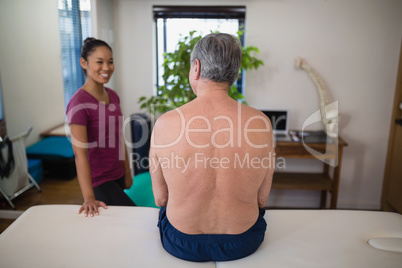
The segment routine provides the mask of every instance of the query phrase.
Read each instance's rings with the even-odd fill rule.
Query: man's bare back
[[[151,154],[151,163],[150,170],[153,177],[154,190],[157,206],[167,206],[167,216],[172,225],[177,229],[186,234],[237,234],[242,233],[249,229],[257,220],[259,212],[258,208],[265,206],[271,186],[274,167],[274,156],[271,126],[267,117],[257,110],[241,104],[235,101],[228,96],[226,91],[209,86],[199,91],[195,100],[173,111],[166,113],[158,119],[154,127]],[[164,182],[167,188],[164,193],[159,189],[164,189]]]
[[[239,39],[231,35],[223,33],[211,33],[197,42],[190,55],[189,81],[196,98],[185,105],[161,116],[155,124],[151,140],[150,159],[150,169],[153,191],[156,205],[161,207],[159,214],[158,226],[160,231],[161,242],[165,250],[174,256],[188,261],[227,261],[246,257],[256,251],[264,240],[266,228],[265,211],[261,209],[266,204],[271,187],[274,164],[273,138],[269,119],[257,110],[240,104],[228,96],[229,88],[237,79],[241,63],[242,48]]]

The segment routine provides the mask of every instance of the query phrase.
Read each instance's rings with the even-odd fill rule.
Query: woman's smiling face
[[[89,55],[87,61],[81,58],[81,65],[86,71],[87,79],[90,79],[97,83],[102,84],[108,83],[114,71],[113,55],[111,51],[108,47],[104,46],[99,46]]]

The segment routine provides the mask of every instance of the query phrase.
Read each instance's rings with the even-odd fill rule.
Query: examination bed
[[[402,215],[394,213],[382,212],[336,210],[268,210],[265,216],[268,225],[265,239],[262,245],[253,255],[236,261],[220,262],[192,263],[178,259],[166,253],[161,245],[157,226],[158,209],[142,207],[110,207],[106,210],[101,208],[100,216],[86,218],[78,213],[79,205],[48,205],[33,207],[24,212],[13,224],[0,235],[0,267],[173,267],[276,267],[398,267],[402,267]]]

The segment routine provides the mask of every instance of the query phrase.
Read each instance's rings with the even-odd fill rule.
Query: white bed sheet
[[[161,245],[157,226],[158,214],[159,210],[155,208],[133,207],[116,207],[110,206],[107,210],[101,209],[100,216],[86,217],[78,214],[79,206],[71,205],[49,205],[32,207],[23,214],[4,232],[0,236],[0,267],[39,267],[43,268],[48,267],[97,267],[148,267],[152,268],[165,267],[171,268],[188,267],[215,267],[215,262],[199,263],[188,262],[176,258],[167,253]]]
[[[367,243],[370,239],[383,237],[402,238],[402,215],[394,213],[382,212],[330,210],[269,210],[265,215],[268,225],[265,241],[253,255],[236,261],[220,262],[193,263],[177,259],[166,252],[161,245],[157,225],[158,209],[138,207],[110,207],[106,210],[101,209],[101,215],[91,218],[76,214],[80,206],[70,205],[48,205],[32,207],[18,218],[7,230],[0,235],[0,267],[157,267],[217,267],[221,268],[252,267],[307,267],[382,267],[402,267],[402,253],[391,252],[375,249]]]
[[[402,239],[402,215],[394,213],[384,212],[339,210],[269,210],[265,216],[268,225],[265,240],[259,249],[251,256],[233,262],[217,263],[218,268],[257,267],[299,267],[312,268],[316,267],[335,268],[358,268],[362,267],[384,268],[402,268],[402,253],[389,252],[373,248],[368,243],[368,239],[380,237],[398,237]]]

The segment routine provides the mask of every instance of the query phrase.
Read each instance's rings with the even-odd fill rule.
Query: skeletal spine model
[[[319,95],[320,101],[320,108],[321,120],[324,125],[327,135],[335,139],[338,135],[337,126],[339,120],[338,111],[337,109],[332,108],[328,100],[328,96],[326,88],[324,82],[318,74],[310,65],[306,63],[305,59],[300,57],[296,57],[296,69],[305,70],[309,75],[316,87]]]

